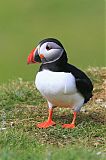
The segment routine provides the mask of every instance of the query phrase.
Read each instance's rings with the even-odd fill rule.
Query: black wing
[[[92,96],[93,85],[91,81],[85,73],[74,66],[67,63],[66,72],[70,73],[71,72],[75,78],[76,80],[76,86],[79,92],[83,95],[85,99],[85,104],[88,100],[89,102],[89,100]]]

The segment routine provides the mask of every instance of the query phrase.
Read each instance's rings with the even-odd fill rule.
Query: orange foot
[[[62,128],[75,128],[75,124],[71,124],[73,123],[69,124],[64,124],[63,123]]]
[[[48,128],[48,127],[56,125],[56,123],[55,122],[51,120],[52,121],[46,121],[38,124],[37,127],[40,128]]]

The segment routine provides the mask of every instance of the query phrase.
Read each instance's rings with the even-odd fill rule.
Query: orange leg
[[[44,122],[38,124],[37,127],[40,128],[47,128],[56,124],[56,123],[52,121],[52,119],[53,109],[49,109],[49,113],[48,120]]]
[[[71,124],[64,124],[63,123],[62,128],[75,128],[75,122],[77,113],[76,112],[72,113],[74,114],[73,119]]]

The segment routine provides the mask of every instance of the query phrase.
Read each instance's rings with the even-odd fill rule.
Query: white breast
[[[78,92],[76,88],[75,78],[74,77],[71,73],[57,72],[53,72],[46,70],[44,70],[40,72],[39,71],[36,77],[35,83],[37,88],[46,99],[54,105],[66,106],[70,106],[74,105],[78,100],[79,102],[80,96],[82,99],[82,97]]]

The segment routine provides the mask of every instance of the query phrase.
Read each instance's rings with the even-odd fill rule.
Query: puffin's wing
[[[77,90],[84,96],[85,100],[86,103],[92,96],[92,94],[93,86],[91,81],[85,73],[74,66],[69,64],[67,64],[67,72],[72,73],[75,78]]]

